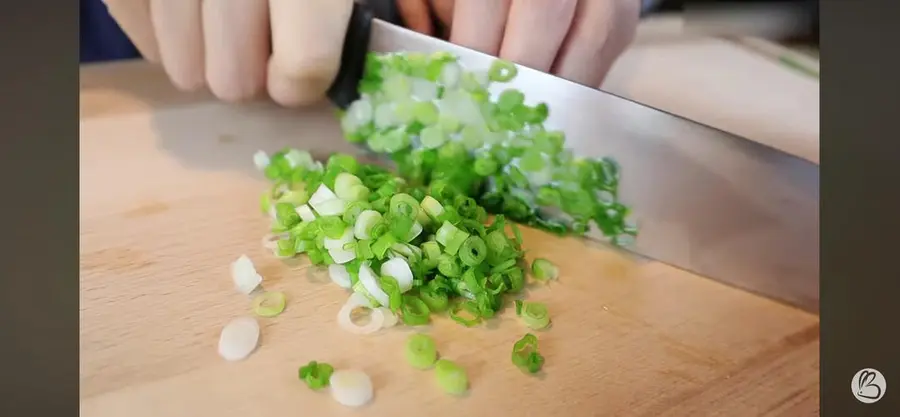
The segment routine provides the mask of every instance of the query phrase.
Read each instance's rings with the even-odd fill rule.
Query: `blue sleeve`
[[[80,0],[80,62],[85,63],[137,58],[141,55],[109,14],[105,5],[101,0]]]
[[[655,10],[663,0],[641,0],[642,5],[641,10],[641,15],[643,16]]]

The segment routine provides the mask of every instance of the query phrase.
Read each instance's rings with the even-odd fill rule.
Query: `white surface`
[[[623,55],[612,69],[601,89],[612,93],[782,150],[814,162],[819,163],[819,81],[799,73],[771,59],[728,41],[714,38],[690,38],[671,42],[637,43]]]

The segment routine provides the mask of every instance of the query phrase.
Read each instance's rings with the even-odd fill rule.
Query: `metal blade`
[[[588,157],[611,156],[622,166],[621,195],[624,202],[632,207],[641,232],[631,251],[716,280],[790,303],[810,311],[818,312],[818,194],[819,168],[816,164],[748,140],[591,88],[521,66],[515,82],[497,88],[518,88],[530,101],[545,101],[552,111],[546,125],[566,132],[568,145],[577,155]],[[372,24],[370,50],[380,52],[416,51],[421,52],[447,51],[458,55],[468,68],[486,68],[496,58],[376,20]]]

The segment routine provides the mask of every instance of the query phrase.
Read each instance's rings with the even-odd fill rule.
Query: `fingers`
[[[432,9],[438,19],[448,31],[452,31],[452,23],[454,10],[455,0],[429,0]]]
[[[268,2],[264,0],[207,0],[202,2],[202,12],[203,20],[202,29],[205,42],[205,77],[211,91],[220,99],[231,102],[251,99],[264,91],[266,83],[266,66],[270,51],[269,42],[269,17]],[[160,0],[158,1],[176,3],[172,0]],[[187,0],[177,0],[182,3]]]
[[[195,90],[205,85],[201,4],[200,0],[181,0],[177,1],[163,0],[150,0],[150,14],[158,45],[160,59],[167,74],[175,86],[183,90]]]
[[[129,38],[144,58],[149,61],[154,62],[159,62],[159,55],[157,43],[151,19],[150,10],[150,0],[104,0],[110,14]]]
[[[563,45],[553,69],[554,73],[564,78],[593,87],[599,86],[615,60],[624,50],[634,37],[634,29],[639,18],[640,4],[638,0],[599,0],[587,1],[581,0],[578,5],[578,9],[569,34]]]
[[[577,0],[513,0],[510,9],[499,57],[548,73],[568,32],[576,11]],[[581,0],[580,3],[598,3],[606,0]]]
[[[432,35],[434,31],[430,17],[428,0],[396,0],[396,4],[407,28],[428,35]]]
[[[450,42],[495,56],[499,53],[504,34],[504,28],[506,24],[511,0],[456,0],[454,7]],[[546,1],[544,0],[527,0],[531,1]]]
[[[272,55],[268,69],[268,88],[270,96],[278,103],[287,106],[294,106],[319,100],[325,93],[334,79],[339,68],[344,39],[354,0],[269,0],[271,32],[272,36]]]

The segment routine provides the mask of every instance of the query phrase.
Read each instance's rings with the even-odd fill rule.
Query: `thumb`
[[[272,54],[268,69],[268,91],[273,100],[284,106],[295,106],[314,102],[322,98],[336,76],[339,69],[344,40],[354,0],[269,0],[270,20],[272,36]]]

